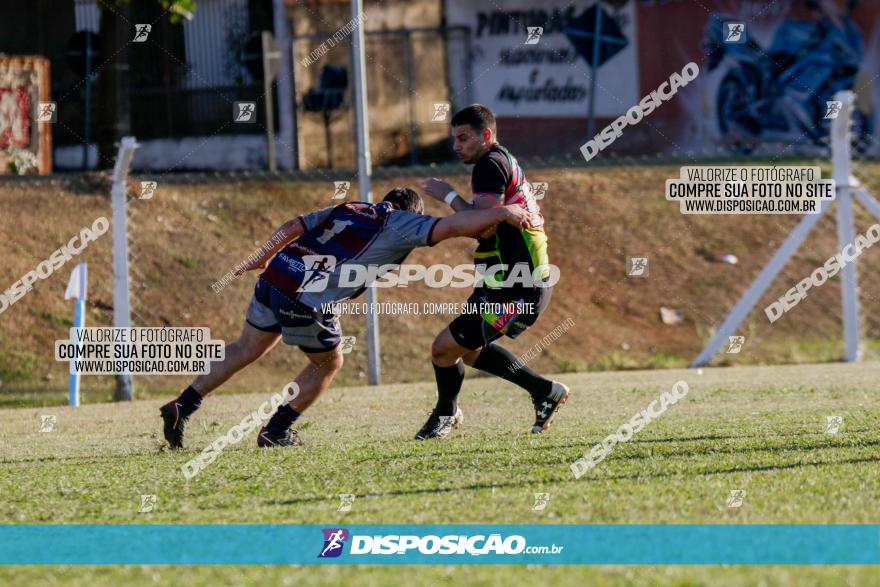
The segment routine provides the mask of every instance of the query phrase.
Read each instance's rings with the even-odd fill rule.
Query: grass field
[[[187,451],[175,454],[162,449],[157,400],[63,408],[0,410],[1,431],[0,514],[5,523],[864,523],[880,523],[880,485],[877,480],[880,410],[875,397],[880,363],[575,374],[559,375],[575,392],[548,435],[527,435],[533,414],[525,392],[492,378],[469,378],[462,393],[465,427],[447,441],[418,443],[411,439],[432,405],[433,384],[425,383],[331,389],[299,424],[308,445],[294,449],[257,450],[253,436],[226,451],[200,475],[186,483],[179,467],[269,397],[275,388],[248,395],[221,395],[210,398],[190,422]],[[621,585],[731,585],[744,584],[795,585],[877,584],[880,570],[868,568],[721,567],[543,569],[537,575],[514,567],[464,568],[439,566],[413,569],[355,569],[185,568],[184,575],[191,584],[263,582],[286,584],[413,584],[496,584],[527,583]],[[690,393],[584,477],[574,480],[569,464],[681,378],[689,383]],[[167,581],[173,571],[163,567],[88,568],[21,567],[0,570],[0,582],[33,583],[44,580],[88,584]],[[358,495],[350,513],[337,513],[340,492]],[[729,509],[726,499],[734,488],[747,491],[742,507]],[[535,491],[552,493],[545,511],[532,512]],[[153,513],[138,513],[142,494],[157,495]],[[58,420],[51,432],[39,432],[42,414],[55,414]],[[825,433],[827,416],[844,417],[838,434]]]

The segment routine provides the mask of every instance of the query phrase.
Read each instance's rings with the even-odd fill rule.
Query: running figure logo
[[[540,200],[544,198],[549,187],[549,182],[531,182],[532,194],[535,200]]]
[[[334,185],[335,191],[332,199],[343,199],[347,196],[347,192],[350,188],[350,181],[334,181]]]
[[[825,114],[824,119],[836,119],[838,116],[842,107],[842,101],[827,101],[826,104],[827,110]]]
[[[336,265],[336,258],[331,255],[304,255],[302,258],[305,266],[304,279],[297,292],[318,292],[325,291],[327,287],[329,274],[333,271]]]
[[[648,257],[636,256],[627,257],[627,277],[648,277]]]
[[[745,342],[745,336],[729,336],[729,345],[726,354],[739,354]]]
[[[139,508],[139,513],[148,513],[152,512],[157,502],[157,496],[153,494],[141,494],[141,504]]]
[[[51,432],[54,428],[57,421],[57,415],[41,415],[40,432]]]
[[[743,37],[745,30],[745,23],[736,23],[732,22],[730,23],[726,23],[726,27],[728,32],[724,42],[729,43],[740,43],[744,41]]]
[[[141,193],[139,199],[150,199],[153,197],[154,193],[157,188],[157,181],[141,181]]]
[[[322,530],[324,537],[323,547],[321,552],[319,553],[318,558],[334,558],[338,557],[342,554],[344,545],[349,536],[349,530],[342,528],[326,528]]]
[[[543,33],[543,27],[527,27],[528,35],[526,40],[524,44],[530,45],[538,43]]]
[[[549,503],[551,497],[551,493],[534,493],[534,497],[535,501],[532,507],[532,511],[543,511]]]
[[[145,42],[148,38],[148,36],[151,31],[151,24],[135,24],[136,30],[135,35],[132,42]]]
[[[351,353],[354,349],[356,342],[356,336],[342,336],[340,344],[342,354],[347,354]]]
[[[746,491],[739,489],[730,490],[730,494],[727,501],[727,508],[738,508],[742,506],[746,495]]]
[[[827,416],[827,423],[825,431],[826,434],[838,434],[839,430],[843,423],[843,416]]]
[[[450,103],[443,102],[445,103],[434,103],[434,112],[431,121],[434,122],[446,122],[451,107]]]
[[[351,511],[353,503],[356,497],[354,494],[339,494],[340,500],[340,504],[337,510],[339,512],[347,512]]]
[[[39,102],[38,105],[37,117],[37,122],[43,122],[54,123],[57,119],[56,115],[57,111],[57,107],[55,102]]]
[[[234,102],[234,123],[256,123],[256,102]]]

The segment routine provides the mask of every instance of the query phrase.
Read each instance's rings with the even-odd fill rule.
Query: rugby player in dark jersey
[[[236,373],[268,352],[282,339],[285,344],[298,346],[309,359],[309,365],[294,379],[300,393],[277,410],[258,436],[258,447],[301,445],[301,439],[291,425],[327,389],[343,363],[340,322],[338,316],[322,311],[330,304],[353,298],[361,294],[369,284],[353,284],[342,277],[342,269],[374,269],[381,266],[384,272],[401,263],[412,250],[458,236],[473,236],[500,223],[508,222],[519,229],[529,226],[530,218],[524,210],[513,205],[501,209],[459,212],[441,219],[424,215],[421,197],[411,189],[398,188],[388,193],[382,203],[349,202],[309,213],[286,222],[266,242],[276,243],[235,274],[257,269],[265,269],[258,279],[241,336],[225,347],[225,360],[211,363],[210,373],[198,377],[175,399],[159,408],[164,424],[164,436],[172,448],[182,448],[186,421],[200,405],[203,397],[214,390]]]
[[[535,421],[531,431],[538,434],[548,428],[556,412],[569,398],[570,390],[562,383],[546,379],[518,361],[515,356],[495,342],[503,336],[514,338],[530,327],[548,304],[551,291],[551,273],[541,212],[523,172],[515,158],[497,142],[495,117],[489,108],[479,103],[459,111],[451,120],[454,151],[463,162],[474,165],[471,184],[473,201],[462,198],[449,183],[434,178],[424,181],[423,188],[427,194],[450,205],[456,211],[488,209],[508,205],[519,206],[530,215],[531,227],[525,229],[501,225],[480,234],[474,264],[488,269],[484,284],[476,288],[468,301],[469,310],[451,322],[434,340],[431,351],[438,389],[438,400],[426,423],[416,435],[417,440],[445,437],[461,425],[463,418],[458,401],[466,364],[505,379],[528,390],[535,408]],[[502,266],[506,270],[495,272],[490,270],[494,266]],[[533,279],[513,279],[526,274]],[[473,307],[487,310],[474,312]]]

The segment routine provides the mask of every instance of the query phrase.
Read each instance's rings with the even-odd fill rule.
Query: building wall
[[[749,0],[621,0],[602,3],[603,10],[617,18],[635,56],[634,65],[617,54],[598,69],[597,78],[595,132],[598,132],[692,60],[701,68],[698,78],[636,126],[631,126],[600,156],[728,154],[741,151],[742,143],[723,130],[720,109],[726,94],[721,81],[748,66],[727,56],[711,71],[706,46],[709,18],[746,23],[747,35],[759,45],[749,63],[772,77],[775,60],[785,61],[774,52],[790,50],[793,44],[779,41],[780,33],[805,23],[814,29],[824,16],[806,9],[804,2],[792,0],[763,1]],[[549,76],[547,65],[506,67],[502,61],[481,77],[479,98],[501,113],[498,120],[500,140],[521,156],[580,156],[579,147],[591,138],[587,129],[588,93],[579,100],[558,106],[549,101],[512,106],[501,98],[504,85],[537,85]],[[542,25],[550,30],[534,48],[550,47],[559,54],[573,44],[552,22],[554,8],[572,10],[561,19],[576,18],[594,5],[592,1],[572,3],[550,0],[536,7],[516,0],[494,5],[455,0],[443,0],[451,14],[461,11],[474,28],[474,54],[489,54],[489,62],[499,63],[500,47],[523,48],[525,25]],[[844,0],[839,1],[828,17],[841,24],[851,23],[862,37],[861,51],[854,60],[860,71],[854,80],[860,112],[873,123],[866,129],[868,142],[880,126],[880,94],[876,80],[880,75],[880,2],[861,0],[849,14]],[[753,128],[745,130],[747,150],[758,153],[818,154],[824,148],[802,128],[776,124],[787,116],[785,103],[770,101],[757,117]],[[821,110],[833,92],[826,88],[844,84],[842,76],[829,85],[823,79],[822,59],[839,64],[845,61],[832,49],[818,45],[813,50],[801,51],[795,59],[805,64],[794,82],[775,90],[797,102],[820,127]],[[588,85],[593,72],[582,55],[559,71],[557,83],[570,77],[574,84]],[[754,103],[767,97],[755,81],[746,85]],[[618,83],[623,77],[634,81],[634,93]],[[875,140],[870,152],[880,152]],[[573,107],[584,114],[570,114]]]
[[[50,71],[48,59],[37,56],[24,56],[22,57],[0,57],[0,175],[11,172],[9,168],[10,159],[15,162],[15,171],[35,169],[42,174],[50,173],[52,164],[51,149],[52,125],[48,122],[37,122],[39,102],[49,102],[49,85]]]
[[[839,0],[832,16],[841,26],[851,26],[861,38],[861,49],[847,58],[827,45],[818,44],[812,49],[806,49],[784,33],[800,26],[815,30],[808,46],[832,35],[815,27],[821,22],[830,22],[820,13],[808,11],[802,1],[782,0],[772,4],[754,1],[715,0],[705,3],[709,11],[679,0],[648,4],[639,8],[639,31],[641,62],[640,75],[641,95],[645,95],[690,59],[701,67],[700,76],[673,100],[659,109],[656,118],[657,131],[645,134],[625,148],[637,152],[685,155],[692,153],[735,153],[730,136],[722,133],[719,109],[724,96],[723,80],[744,71],[745,65],[729,59],[731,46],[713,54],[726,56],[711,70],[705,42],[710,18],[716,16],[723,22],[745,22],[747,39],[759,45],[745,62],[767,74],[785,69],[793,73],[793,81],[783,86],[771,82],[771,91],[807,110],[807,115],[819,125],[825,110],[825,101],[834,98],[828,87],[844,84],[845,76],[838,74],[832,85],[823,81],[830,67],[839,68],[849,62],[860,70],[850,84],[855,90],[860,111],[872,120],[874,130],[880,123],[880,97],[875,80],[880,74],[880,3],[862,0],[849,15],[844,0]],[[758,118],[756,132],[747,132],[746,141],[755,144],[755,153],[774,154],[778,153],[814,155],[824,151],[799,128],[772,129],[793,109],[781,100],[771,100],[768,108]],[[758,82],[746,84],[752,102],[768,98],[769,92],[758,92]],[[801,69],[790,69],[788,59],[794,59]],[[876,143],[871,152],[879,152]]]
[[[366,36],[365,61],[371,152],[374,165],[395,161],[407,164],[412,143],[431,154],[448,135],[448,126],[431,122],[435,102],[449,101],[446,53],[441,35],[436,32],[415,33],[407,40],[405,36],[378,33],[403,29],[426,28],[435,29],[440,26],[442,4],[437,0],[406,0],[377,1],[368,0],[365,4],[364,32]],[[325,65],[344,65],[348,72],[349,90],[352,86],[350,50],[351,34],[346,35],[337,42],[333,36],[351,20],[350,2],[289,2],[289,13],[293,26],[295,52],[294,71],[298,129],[299,163],[303,169],[325,165],[327,152],[322,114],[314,112],[306,112],[301,108],[303,96],[310,88],[318,87],[321,70]],[[345,107],[333,114],[331,123],[332,163],[334,167],[353,167],[355,163],[354,113],[351,102],[353,93],[349,91]],[[315,51],[324,53],[313,62],[307,59]],[[410,67],[408,71],[406,57],[407,46],[410,52]]]

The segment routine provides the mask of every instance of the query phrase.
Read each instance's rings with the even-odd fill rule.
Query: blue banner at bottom
[[[880,564],[880,525],[504,525],[482,524],[444,525],[351,525],[0,525],[0,564]]]

